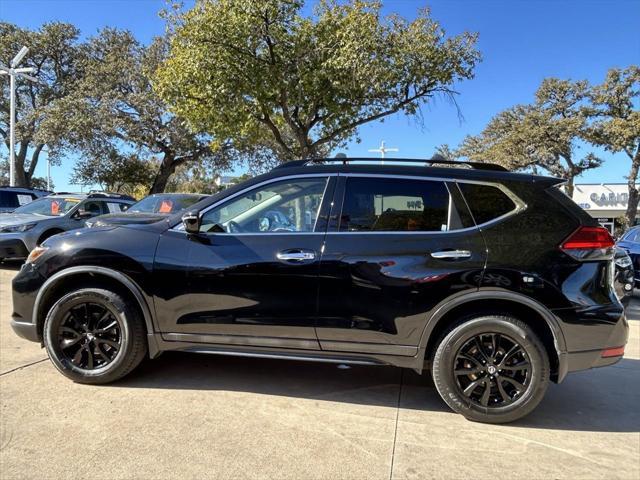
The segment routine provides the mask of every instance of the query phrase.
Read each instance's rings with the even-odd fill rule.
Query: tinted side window
[[[16,208],[20,205],[18,201],[18,198],[15,192],[0,191],[0,207],[5,208]]]
[[[467,202],[477,224],[481,224],[499,217],[515,209],[516,205],[503,191],[496,187],[485,185],[466,183],[460,182],[459,186]]]
[[[82,205],[81,209],[86,212],[90,212],[94,216],[101,215],[106,212],[104,212],[104,202],[100,201],[87,201]]]
[[[340,225],[340,231],[449,231],[449,210],[450,196],[444,182],[387,178],[363,178],[352,177],[347,179]]]

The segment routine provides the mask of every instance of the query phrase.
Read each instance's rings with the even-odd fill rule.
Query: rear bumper
[[[594,350],[596,351],[579,352],[575,352],[567,354],[568,371],[571,372],[585,370],[593,368],[609,366],[619,362],[623,357],[623,355],[611,357],[602,357],[602,350]]]
[[[0,259],[23,259],[28,256],[29,252],[22,239],[18,238],[0,238]]]
[[[629,332],[629,325],[625,315],[623,313],[618,321],[611,325],[609,325],[607,338],[599,344],[598,348],[591,348],[587,350],[572,351],[562,354],[560,363],[561,367],[558,377],[558,381],[562,381],[567,373],[612,365],[620,361],[624,355],[607,356],[603,356],[603,351],[625,346],[627,344]],[[602,330],[600,327],[598,333],[602,334]]]
[[[39,342],[41,341],[38,334],[36,325],[32,323],[20,321],[12,318],[10,323],[13,330],[18,336],[27,340],[35,342]]]

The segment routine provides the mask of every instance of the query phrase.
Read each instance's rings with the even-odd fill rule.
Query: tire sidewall
[[[530,328],[523,323],[510,317],[486,316],[467,321],[452,329],[439,344],[434,357],[432,373],[437,390],[448,405],[454,410],[471,420],[495,423],[509,422],[524,416],[534,409],[545,394],[549,379],[549,363],[545,349]],[[456,354],[464,344],[478,334],[497,333],[506,335],[518,342],[525,351],[531,364],[531,381],[525,393],[513,403],[503,407],[483,407],[472,402],[462,395],[453,373]]]
[[[45,320],[43,335],[45,347],[50,358],[55,367],[66,376],[76,381],[89,382],[93,379],[102,382],[107,381],[111,377],[117,376],[122,367],[126,363],[132,348],[132,336],[130,323],[128,319],[130,313],[124,302],[116,295],[107,291],[96,289],[83,289],[65,295],[53,305]],[[121,346],[114,360],[107,365],[93,370],[87,370],[77,367],[68,359],[63,354],[57,340],[57,330],[66,313],[70,308],[83,303],[95,303],[104,306],[117,318],[120,326]]]

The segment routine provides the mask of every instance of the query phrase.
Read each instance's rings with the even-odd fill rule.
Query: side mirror
[[[187,233],[194,234],[199,233],[200,229],[200,219],[198,211],[189,211],[182,215],[182,222]]]
[[[94,215],[92,213],[88,211],[79,210],[75,213],[74,218],[77,220],[85,220],[90,218]]]

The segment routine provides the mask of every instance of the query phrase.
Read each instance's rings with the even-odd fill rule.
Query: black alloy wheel
[[[519,343],[507,336],[496,332],[475,335],[458,350],[455,361],[455,369],[454,374],[461,393],[471,401],[483,407],[491,407],[504,406],[513,402],[527,390],[531,380],[531,366],[527,354]]]
[[[134,301],[113,291],[99,288],[85,288],[74,291],[63,296],[51,308],[44,323],[43,336],[44,343],[52,363],[64,375],[79,383],[100,384],[112,382],[126,375],[142,361],[147,351],[146,331],[143,318]]]
[[[542,341],[527,323],[507,315],[485,315],[464,318],[452,325],[441,337],[432,358],[432,376],[439,394],[452,410],[463,415],[470,420],[489,423],[506,423],[519,419],[532,411],[543,398],[550,379],[550,360]]]
[[[81,369],[88,370],[104,367],[113,361],[121,350],[122,336],[121,332],[122,328],[118,319],[109,309],[102,305],[94,303],[82,303],[68,310],[58,328],[58,338],[61,350],[65,358]]]

